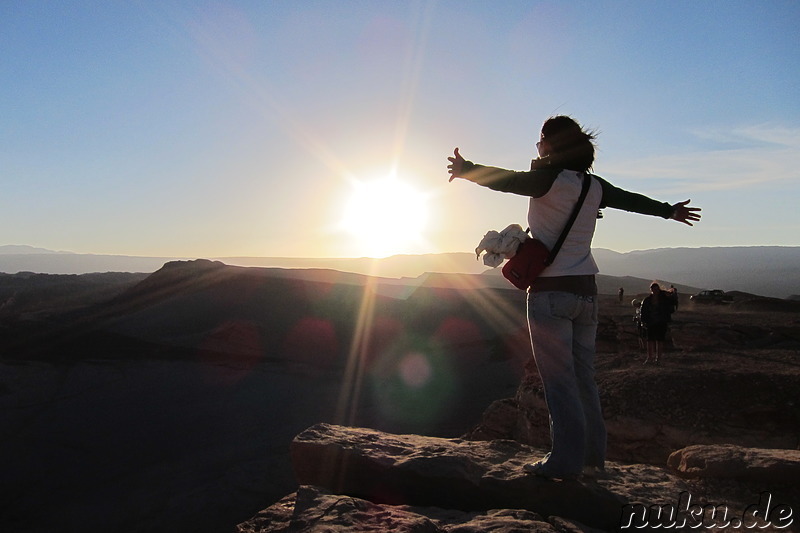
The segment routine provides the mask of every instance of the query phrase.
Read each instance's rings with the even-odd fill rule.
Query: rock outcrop
[[[300,489],[239,526],[240,533],[338,530],[342,531],[459,532],[503,531],[507,532],[602,531],[613,529],[618,525],[625,497],[616,495],[594,482],[551,481],[525,474],[521,466],[542,456],[544,451],[512,441],[470,441],[409,435],[395,435],[369,429],[317,424],[299,434],[291,444],[292,461]]]
[[[238,526],[239,533],[300,533],[322,531],[372,532],[469,533],[496,531],[507,533],[616,531],[624,526],[641,531],[659,527],[649,510],[672,506],[674,514],[661,516],[660,527],[669,527],[673,520],[691,527],[710,527],[709,518],[719,527],[720,517],[708,516],[695,510],[725,506],[728,520],[745,520],[747,510],[765,501],[763,491],[769,490],[769,501],[784,511],[798,508],[798,490],[794,485],[800,463],[800,452],[780,450],[749,450],[736,447],[694,446],[674,453],[669,463],[677,476],[658,466],[608,462],[606,475],[599,479],[580,478],[576,481],[550,481],[523,474],[522,465],[542,455],[543,450],[507,440],[471,441],[385,433],[375,430],[317,423],[299,434],[291,444],[292,462],[300,488]],[[778,525],[760,517],[759,531],[787,531],[786,525],[794,523],[790,516]],[[718,480],[725,475],[735,479]]]
[[[748,448],[731,445],[693,445],[672,453],[667,462],[668,467],[681,476],[696,478],[724,478],[765,483],[765,485],[797,482],[800,477],[800,450],[791,450]]]
[[[625,502],[599,487],[573,482],[554,482],[525,474],[522,466],[543,456],[544,452],[513,441],[468,441],[408,435],[392,435],[369,429],[358,429],[319,423],[296,436],[291,446],[292,461],[298,482],[302,485],[318,485],[339,494],[346,494],[379,503],[399,505],[431,506],[469,511],[484,511],[500,508],[526,509],[543,516],[562,516],[605,529],[618,523],[620,508]]]
[[[238,526],[238,533],[252,533],[320,531],[340,531],[350,533],[372,532],[419,533],[483,533],[489,531],[508,533],[589,533],[599,531],[565,519],[554,517],[549,523],[532,511],[500,509],[483,512],[468,512],[430,507],[395,506],[375,503],[359,498],[332,494],[326,490],[316,486],[302,486],[295,492]]]

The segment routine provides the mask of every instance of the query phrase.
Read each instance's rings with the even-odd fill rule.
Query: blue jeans
[[[551,474],[572,475],[580,473],[584,466],[604,467],[606,452],[606,433],[594,371],[595,342],[598,320],[597,296],[580,296],[567,292],[528,292],[528,320],[535,362],[542,380],[550,418],[551,451],[543,462],[544,472]]]

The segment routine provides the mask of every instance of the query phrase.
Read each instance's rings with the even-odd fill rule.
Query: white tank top
[[[529,203],[528,222],[532,235],[552,249],[559,237],[579,198],[583,181],[583,173],[564,169],[556,178],[550,190],[540,198],[531,198]],[[581,210],[559,252],[553,264],[544,270],[541,276],[548,277],[574,275],[590,275],[599,272],[591,253],[591,245],[597,219],[597,213],[602,197],[602,187],[596,179],[592,179],[590,187]]]

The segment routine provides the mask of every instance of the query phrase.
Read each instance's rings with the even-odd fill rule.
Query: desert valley
[[[800,302],[733,290],[730,305],[702,305],[691,302],[688,295],[702,288],[676,284],[682,297],[672,324],[668,350],[661,366],[644,366],[630,301],[645,294],[650,279],[600,276],[601,312],[596,373],[609,430],[609,479],[562,482],[540,481],[521,474],[520,463],[545,454],[548,443],[547,411],[531,359],[525,323],[525,296],[496,276],[429,274],[402,280],[318,269],[249,268],[199,260],[169,262],[155,272],[70,275],[0,274],[0,470],[3,474],[0,522],[4,531],[412,531],[605,531],[623,526],[626,506],[680,505],[689,493],[699,505],[727,506],[730,528],[769,493],[773,514],[762,530],[791,531],[799,528],[800,422]],[[616,298],[619,286],[625,286],[625,300]]]

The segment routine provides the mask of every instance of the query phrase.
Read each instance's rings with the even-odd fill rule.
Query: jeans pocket
[[[565,318],[570,319],[574,318],[579,311],[579,307],[581,303],[578,297],[573,294],[565,292],[550,292],[548,296],[549,311],[551,316],[559,318]]]

